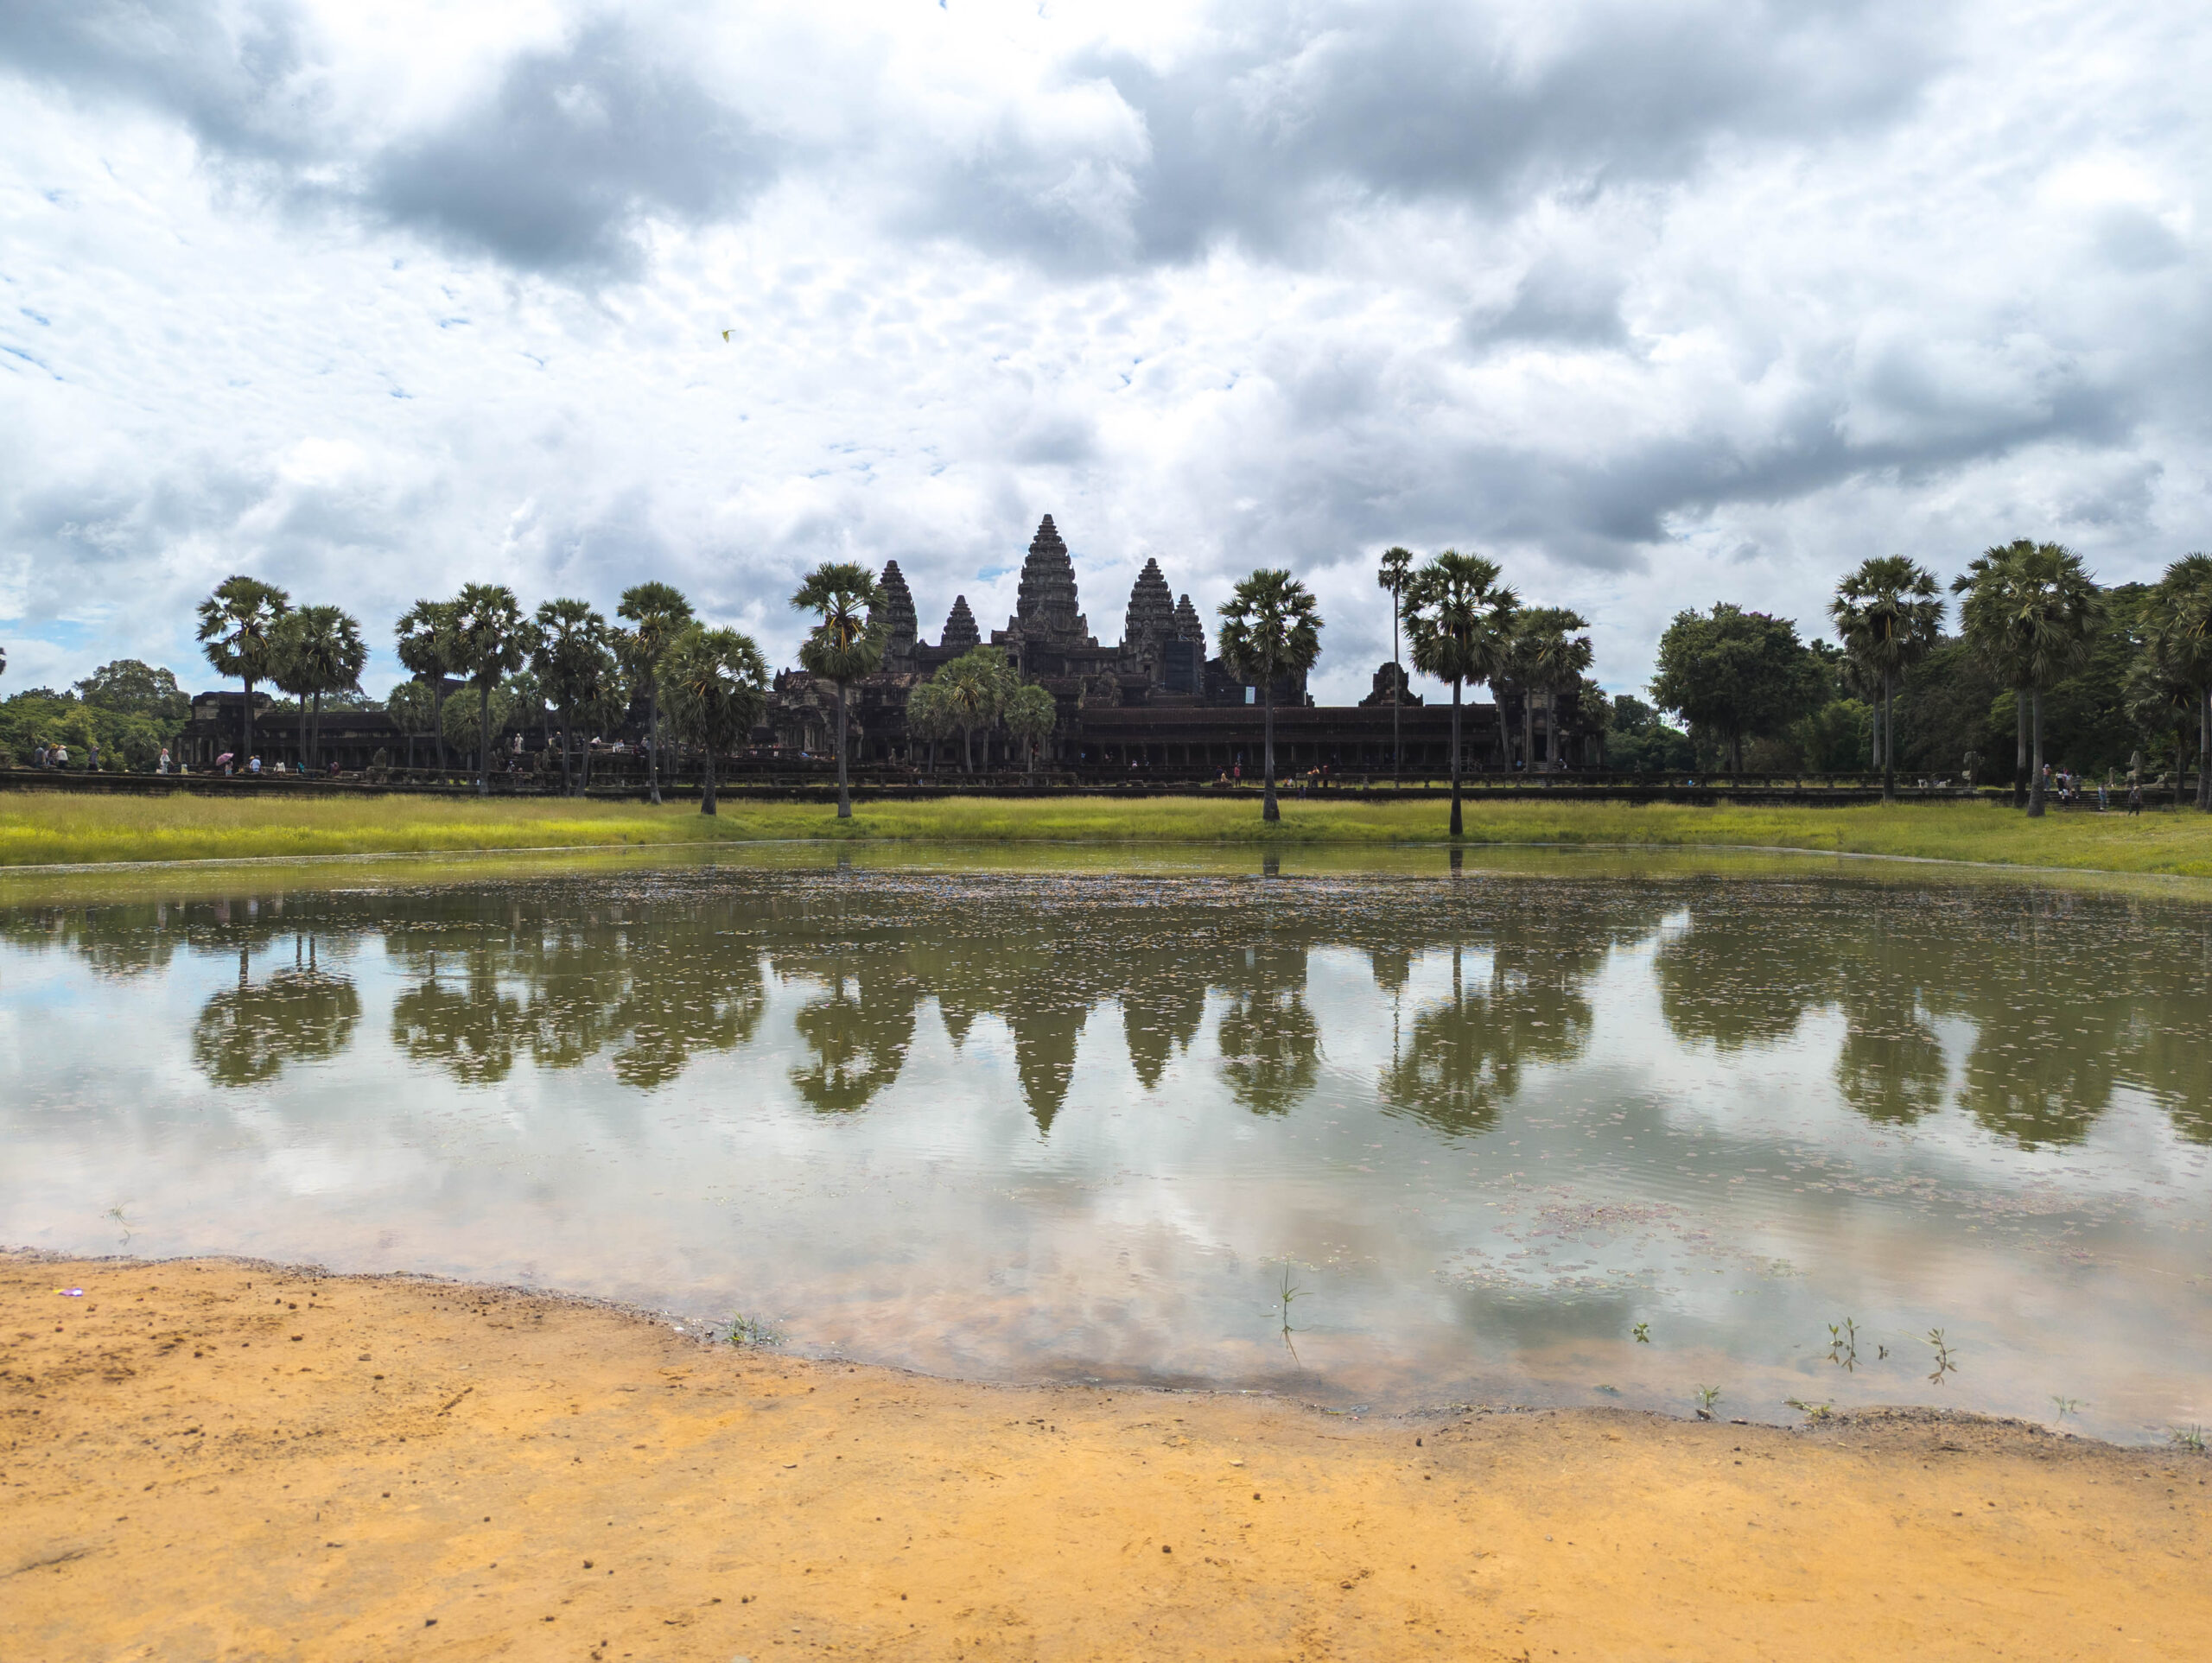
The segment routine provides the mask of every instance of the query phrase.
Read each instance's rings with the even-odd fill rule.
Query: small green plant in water
[[[1796,1398],[1785,1399],[1786,1406],[1802,1412],[1809,1421],[1815,1423],[1824,1422],[1833,1416],[1833,1404],[1827,1401],[1815,1403]]]
[[[779,1342],[781,1336],[766,1319],[740,1314],[733,1318],[728,1337],[732,1345],[766,1346]]]
[[[2198,1455],[2205,1454],[2207,1448],[2207,1431],[2202,1425],[2194,1425],[2170,1429],[2171,1440],[2176,1446]]]
[[[1635,1341],[1639,1343],[1648,1344],[1651,1342],[1649,1332],[1649,1321],[1634,1323],[1632,1331]]]
[[[1932,1347],[1935,1367],[1929,1378],[1931,1384],[1942,1385],[1946,1375],[1957,1371],[1942,1329],[1930,1329],[1926,1341]]]
[[[1828,1361],[1849,1372],[1855,1372],[1857,1360],[1855,1320],[1847,1317],[1841,1323],[1830,1323],[1827,1325],[1831,1336]]]
[[[2082,1406],[2082,1400],[2075,1398],[2053,1393],[2051,1399],[2058,1416],[2062,1419],[2078,1412]]]
[[[1695,1388],[1694,1393],[1699,1404],[1697,1413],[1700,1419],[1712,1419],[1712,1409],[1723,1395],[1720,1387],[1700,1385]]]
[[[1294,1283],[1290,1265],[1287,1261],[1283,1268],[1281,1287],[1278,1297],[1281,1323],[1281,1338],[1294,1363],[1300,1363],[1293,1339],[1295,1330],[1291,1320],[1292,1305],[1296,1298],[1302,1296],[1305,1291]]]

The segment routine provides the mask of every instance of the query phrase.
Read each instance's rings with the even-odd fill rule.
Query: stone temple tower
[[[1174,633],[1177,638],[1197,642],[1201,659],[1205,657],[1206,643],[1205,631],[1189,595],[1185,593],[1181,596],[1173,612]]]
[[[1075,576],[1069,552],[1048,513],[1042,519],[1028,550],[1020,578],[1016,614],[1008,619],[1006,634],[1011,640],[1046,643],[1061,647],[1095,646],[1084,617],[1079,613]]]
[[[1175,617],[1172,593],[1155,559],[1148,559],[1134,584],[1126,615],[1122,654],[1130,668],[1157,658],[1160,642],[1175,636]]]
[[[981,644],[980,631],[965,596],[957,594],[944,626],[940,645],[943,649],[962,652]]]
[[[911,672],[915,667],[915,649],[918,637],[917,614],[911,591],[895,560],[887,562],[880,578],[877,604],[870,609],[870,621],[882,625],[885,640],[884,670],[893,673]]]

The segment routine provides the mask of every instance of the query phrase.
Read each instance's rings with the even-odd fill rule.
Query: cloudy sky
[[[900,561],[931,639],[957,591],[989,628],[1010,612],[1020,555],[1043,511],[1070,540],[1094,632],[1116,640],[1134,573],[1149,555],[1208,613],[1255,564],[1292,567],[1323,599],[1322,696],[1357,696],[1389,644],[1373,557],[1389,543],[1491,552],[1527,597],[1578,606],[1595,621],[1601,680],[1637,689],[1669,615],[1724,597],[1816,622],[1835,575],[1866,554],[1910,552],[1948,576],[1984,544],[2020,535],[2065,539],[2108,581],[2143,576],[2212,538],[2212,26],[2184,0],[1997,5],[1932,0],[1514,0],[1486,5],[887,0],[874,4],[308,3],[308,0],[18,0],[0,6],[0,629],[10,690],[141,655],[212,685],[191,644],[193,604],[234,570],[353,609],[377,641],[371,689],[396,678],[388,625],[410,600],[481,578],[608,606],[628,582],[663,576],[789,662],[796,574],[827,556]]]

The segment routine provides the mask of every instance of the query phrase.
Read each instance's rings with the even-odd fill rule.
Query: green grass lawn
[[[1264,826],[1253,793],[1226,799],[953,799],[857,807],[851,822],[837,822],[830,805],[729,802],[710,820],[691,805],[588,803],[559,799],[456,801],[405,797],[246,800],[185,796],[113,797],[27,791],[0,797],[0,866],[555,848],[608,848],[791,839],[1236,846],[1382,845],[1443,841],[1447,809],[1440,800],[1400,803],[1285,802],[1280,825]],[[1520,801],[1468,803],[1465,842],[1785,848],[1990,862],[2017,866],[2212,876],[2212,818],[2189,810],[2126,816],[2057,810],[2038,822],[1998,803],[1917,804],[1825,809]]]

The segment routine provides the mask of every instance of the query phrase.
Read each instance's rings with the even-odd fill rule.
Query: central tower
[[[1065,648],[1096,646],[1078,609],[1077,590],[1071,556],[1049,513],[1044,516],[1027,551],[1019,582],[1016,614],[1009,619],[1005,635],[1009,640]]]

